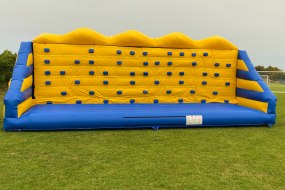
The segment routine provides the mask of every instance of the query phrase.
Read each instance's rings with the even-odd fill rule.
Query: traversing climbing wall
[[[37,104],[43,104],[49,103],[56,104],[101,104],[158,103],[200,103],[213,102],[236,103],[236,82],[237,50],[182,49],[164,48],[128,47],[94,45],[47,44],[46,44],[33,43],[34,59],[34,77],[35,89],[34,93]]]

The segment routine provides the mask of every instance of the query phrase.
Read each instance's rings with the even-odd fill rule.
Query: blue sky
[[[158,37],[165,34],[176,31],[182,32],[194,39],[200,39],[214,35],[219,35],[229,40],[235,44],[241,49],[247,50],[251,59],[255,65],[270,65],[277,66],[285,70],[285,13],[284,9],[285,5],[285,1],[279,0],[273,0],[269,1],[261,0],[217,0],[213,1],[209,0],[145,0],[141,1],[129,0],[27,0],[23,1],[13,0],[0,0],[0,52],[6,49],[9,49],[16,52],[21,41],[30,41],[38,35],[45,32],[54,33],[65,33],[79,27],[88,27],[98,31],[106,35],[113,35],[129,29],[133,29],[138,30],[152,37]]]

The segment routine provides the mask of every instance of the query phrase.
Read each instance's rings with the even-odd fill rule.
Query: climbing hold
[[[167,75],[170,76],[172,75],[172,72],[168,71],[170,72],[167,72]]]

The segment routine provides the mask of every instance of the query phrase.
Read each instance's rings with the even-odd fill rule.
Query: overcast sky
[[[113,35],[129,29],[133,29],[141,31],[151,37],[158,37],[165,34],[176,31],[182,32],[194,39],[200,39],[214,35],[219,35],[229,40],[235,44],[241,49],[247,50],[254,65],[270,65],[277,66],[285,70],[285,0],[279,0],[173,0],[63,0],[0,0],[0,52],[6,49],[9,49],[16,52],[21,41],[30,41],[39,34],[47,32],[52,33],[65,33],[79,27],[88,27],[98,31],[106,35]]]

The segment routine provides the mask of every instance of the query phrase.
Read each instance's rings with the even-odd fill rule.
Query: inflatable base
[[[155,129],[162,128],[177,128],[223,126],[249,126],[272,125],[275,121],[275,114],[267,114],[261,111],[256,110],[237,105],[230,104],[216,103],[202,104],[105,104],[76,104],[72,105],[64,104],[55,104],[37,105],[33,107],[25,113],[19,118],[5,118],[5,130],[10,131],[33,130],[76,130],[89,129],[144,128],[151,128]]]

